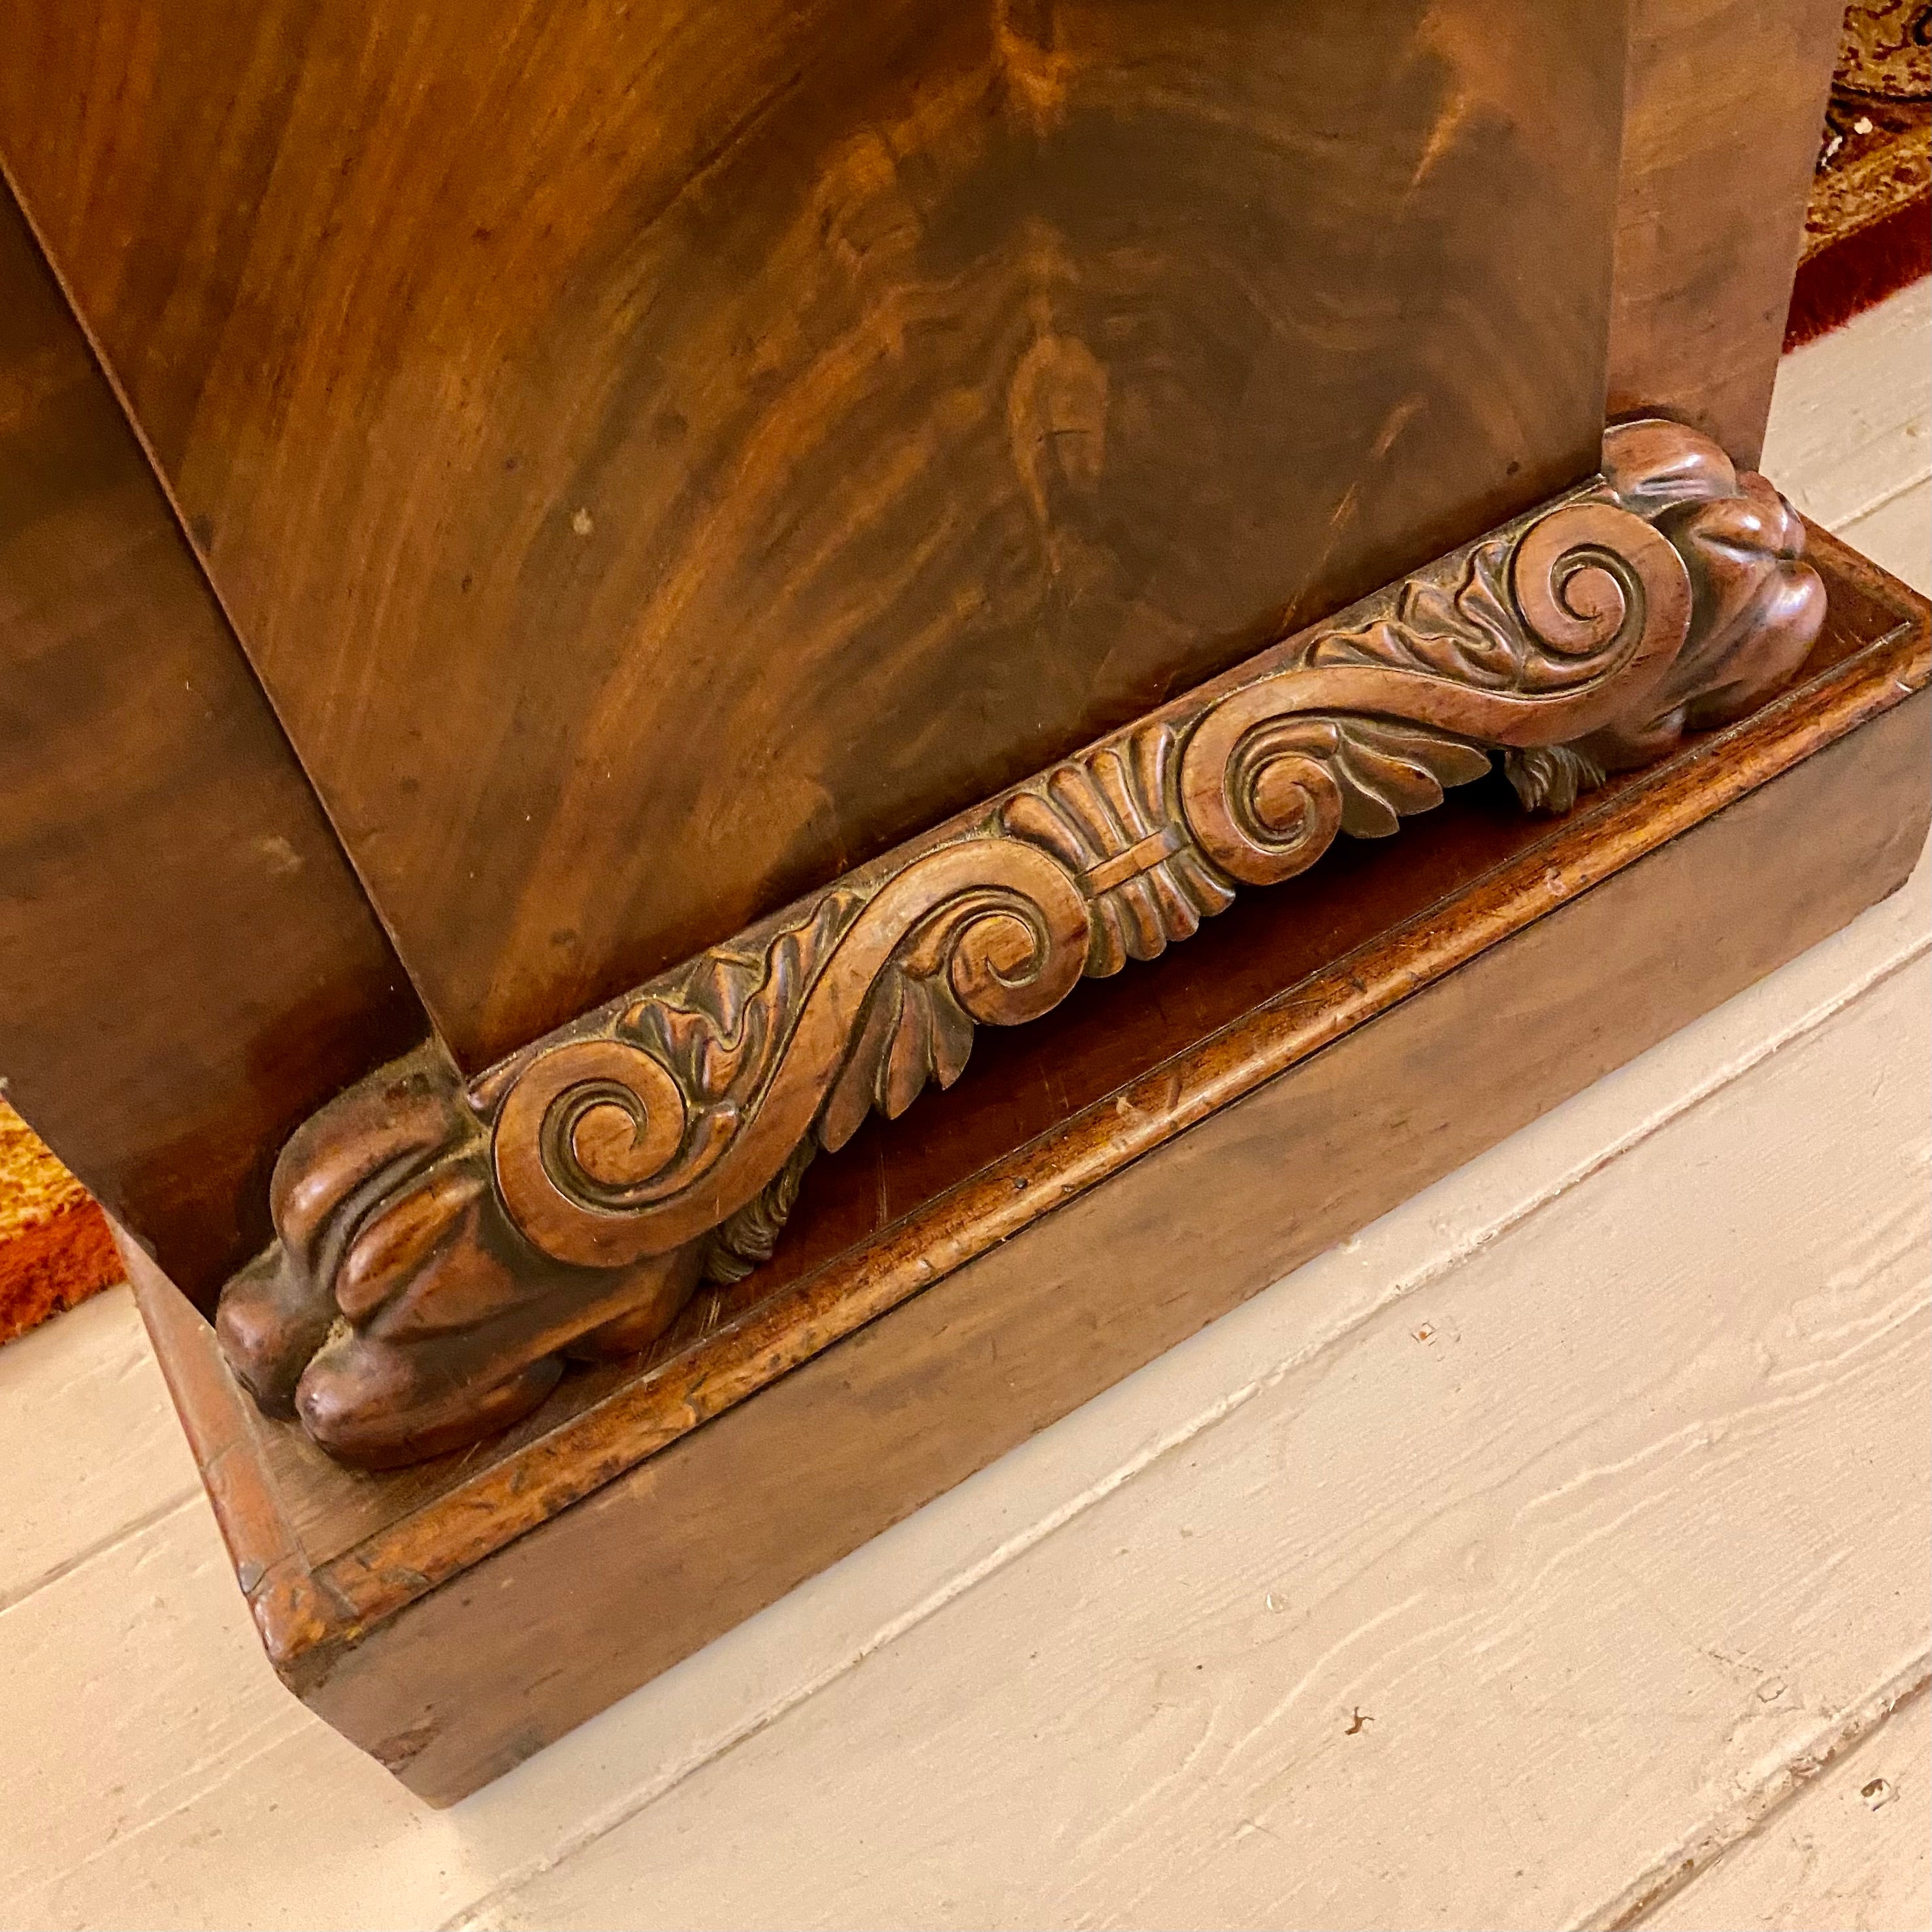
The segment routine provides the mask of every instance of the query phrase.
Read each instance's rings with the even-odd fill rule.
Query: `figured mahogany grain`
[[[516,0],[104,0],[0,18],[0,144],[178,494],[280,715],[446,1037],[472,1069],[657,970],[1590,470],[1600,423],[1623,77],[1624,8],[1613,0],[1380,0],[1310,9],[1264,0],[713,0],[531,9]]]
[[[1607,405],[1612,417],[1664,413],[1713,436],[1740,464],[1755,467],[1761,450],[1844,12],[1843,0],[1632,0]]]
[[[1838,927],[1909,872],[1927,827],[1928,622],[1923,601],[1880,584],[1880,633],[1759,716],[1696,745],[1499,865],[1122,1089],[1132,1111],[1090,1107],[872,1244],[869,1255],[822,1279],[658,1393],[655,1446],[626,1469],[623,1402],[468,1465],[444,1498],[417,1508],[394,1478],[358,1479],[376,1510],[352,1547],[326,1561],[290,1514],[301,1479],[267,1450],[272,1434],[223,1371],[212,1335],[150,1274],[136,1286],[202,1456],[217,1454],[230,1546],[279,1669],[310,1706],[434,1802],[447,1803],[494,1776],[1258,1288]],[[789,1371],[735,1388],[760,1342],[783,1351]],[[917,1261],[938,1256],[948,1268],[922,1284]]]
[[[1281,887],[1247,895],[1156,963],[1082,984],[1054,1013],[1027,1028],[984,1030],[959,1083],[814,1163],[774,1258],[730,1288],[705,1290],[646,1356],[572,1372],[537,1414],[480,1448],[377,1476],[342,1468],[295,1427],[255,1417],[248,1425],[310,1563],[348,1559],[358,1580],[338,1587],[387,1592],[379,1572],[436,1574],[475,1533],[491,1547],[511,1519],[534,1522],[770,1380],[888,1303],[1023,1228],[1076,1190],[1099,1184],[1184,1125],[1217,1082],[1265,1079],[1268,1052],[1294,1058],[1400,997],[1416,974],[1442,970],[1447,948],[1487,942],[1477,909],[1514,883],[1514,920],[1545,902],[1552,866],[1620,864],[1712,808],[1724,786],[1742,789],[1888,705],[1924,674],[1928,631],[1922,602],[1824,531],[1808,526],[1808,551],[1828,586],[1826,623],[1791,694],[1756,718],[1704,738],[1662,766],[1616,778],[1564,820],[1526,815],[1501,782],[1462,788],[1386,841],[1342,840],[1318,866]],[[401,1525],[412,1553],[375,1560],[368,1546]]]
[[[268,1237],[266,1174],[282,1139],[324,1099],[422,1036],[427,1023],[12,196],[0,188],[0,1076],[13,1102],[126,1228],[165,1259],[177,1286],[209,1307],[224,1278]]]

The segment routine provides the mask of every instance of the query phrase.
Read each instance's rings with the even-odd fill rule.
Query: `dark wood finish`
[[[0,16],[0,142],[51,252],[117,372],[287,729],[458,1064],[473,1070],[1590,471],[1600,429],[1622,94],[1624,8],[1615,0],[1369,0],[1311,9],[1268,0],[710,0],[537,10],[505,0],[106,0]]]
[[[1749,711],[1787,680],[1811,649],[1825,610],[1798,519],[1761,476],[1738,475],[1717,446],[1675,424],[1647,422],[1610,432],[1600,481],[1358,603],[646,987],[550,1036],[465,1088],[433,1047],[331,1102],[287,1146],[274,1176],[277,1250],[224,1294],[218,1325],[231,1361],[262,1400],[348,1460],[381,1467],[459,1448],[536,1408],[556,1386],[568,1348],[634,1354],[669,1327],[703,1278],[731,1281],[769,1257],[815,1148],[836,1150],[874,1111],[890,1119],[964,1070],[976,1028],[1037,1020],[1086,976],[1106,977],[1191,938],[1244,886],[1279,884],[1312,866],[1342,832],[1378,837],[1490,768],[1484,745],[1498,746],[1526,805],[1569,809],[1581,790]]]
[[[358,1476],[329,1465],[294,1429],[259,1417],[224,1368],[212,1334],[138,1266],[142,1300],[272,1656],[311,1706],[438,1803],[470,1791],[1266,1284],[1842,925],[1904,879],[1925,837],[1932,608],[1820,532],[1811,536],[1832,615],[1798,684],[1786,697],[1604,790],[1556,824],[1514,820],[1474,796],[1335,871],[1312,921],[1283,893],[1245,899],[1162,973],[1095,983],[1060,1014],[1012,1036],[1001,1066],[980,1064],[923,1113],[934,1146],[880,1134],[878,1154],[910,1153],[898,1216],[658,1362],[484,1454],[389,1477]],[[1058,1067],[1064,1084],[1048,1132],[985,1098],[1026,1064]],[[846,1152],[847,1199],[819,1209],[836,1221],[879,1175]]]
[[[650,1376],[680,1361],[707,1377],[722,1366],[716,1354],[755,1317],[783,1308],[795,1294],[840,1304],[856,1270],[873,1268],[884,1243],[903,1236],[910,1268],[896,1284],[916,1283],[919,1243],[962,1259],[962,1227],[986,1240],[1023,1222],[1036,1198],[1021,1150],[1055,1143],[1075,1117],[1099,1121],[1150,1068],[1186,1060],[1290,987],[1316,986],[1330,968],[1437,902],[1456,899],[1498,869],[1540,850],[1550,834],[1548,820],[1526,816],[1501,777],[1455,791],[1442,808],[1408,822],[1399,839],[1342,842],[1288,891],[1244,894],[1185,946],[1164,955],[1157,972],[1085,980],[1049,1018],[1034,1026],[982,1034],[966,1076],[892,1123],[875,1118],[838,1154],[820,1157],[771,1262],[735,1284],[703,1289],[644,1361],[573,1370],[544,1407],[488,1449],[547,1512],[562,1503],[521,1452],[555,1435],[560,1472],[586,1466],[579,1449],[622,1460],[646,1452],[663,1420]],[[262,1439],[302,1544],[316,1562],[344,1552],[390,1522],[424,1508],[477,1473],[474,1455],[456,1454],[372,1480],[335,1466],[298,1430],[272,1429]],[[1815,529],[1809,544],[1832,587],[1825,627],[1804,674],[1808,686],[1840,668],[1900,623],[1887,580]],[[1108,1131],[1085,1150],[1078,1172],[1103,1181],[1137,1149]],[[1611,778],[1600,800],[1606,805],[1639,778]],[[580,1434],[575,1420],[598,1411]]]
[[[1740,464],[1756,466],[1761,448],[1844,13],[1843,0],[1631,0],[1626,113],[1610,341],[1609,414],[1666,414],[1713,436]]]
[[[140,1241],[165,1257],[172,1279],[204,1304],[268,1234],[266,1180],[277,1147],[322,1099],[422,1036],[427,1024],[173,518],[166,500],[10,195],[0,188],[0,1071],[10,1100]]]

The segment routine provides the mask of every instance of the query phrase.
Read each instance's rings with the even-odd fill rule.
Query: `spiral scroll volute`
[[[1314,863],[1331,844],[1341,826],[1344,801],[1334,763],[1340,748],[1340,728],[1331,718],[1294,716],[1264,722],[1237,740],[1222,783],[1228,809],[1245,843],[1241,877],[1264,876],[1270,884],[1292,877]]]
[[[1519,685],[1524,694],[1568,693],[1588,684],[1594,701],[1556,717],[1543,711],[1516,723],[1528,736],[1495,735],[1498,742],[1546,742],[1553,723],[1568,736],[1639,699],[1643,690],[1660,678],[1684,640],[1692,616],[1693,587],[1683,558],[1664,534],[1646,519],[1612,502],[1587,499],[1560,506],[1531,526],[1520,539],[1510,563],[1511,591],[1532,648],[1524,657]]]
[[[759,1192],[809,1130],[857,1034],[867,998],[889,964],[921,977],[940,975],[964,1013],[981,1024],[1015,1024],[1036,1018],[1061,1000],[1079,977],[1087,956],[1090,915],[1078,880],[1048,854],[1016,840],[981,839],[936,850],[889,881],[865,907],[801,994],[776,1062],[761,1083],[706,1106],[693,1105],[672,1070],[644,1043],[608,1035],[565,1042],[536,1056],[509,1088],[495,1118],[491,1153],[499,1193],[518,1231],[544,1253],[566,1262],[608,1267],[661,1252],[704,1232]]]
[[[1180,792],[1189,824],[1204,853],[1230,878],[1251,885],[1277,883],[1307,868],[1331,842],[1342,823],[1342,792],[1334,767],[1348,715],[1398,722],[1496,746],[1560,743],[1592,730],[1636,703],[1666,673],[1689,630],[1694,593],[1684,562],[1666,535],[1599,489],[1548,512],[1522,531],[1508,558],[1508,610],[1472,577],[1426,618],[1400,606],[1357,633],[1332,626],[1311,635],[1287,664],[1222,699],[1203,716],[1183,751]]]
[[[684,1150],[690,1117],[682,1089],[670,1070],[649,1050],[628,1041],[607,1037],[569,1041],[536,1057],[508,1090],[496,1120],[492,1144],[496,1186],[514,1222],[532,1244],[556,1259],[588,1265],[608,1264],[610,1238],[600,1223],[636,1211]]]
[[[924,976],[942,971],[953,996],[968,1016],[982,1024],[1008,1025],[1025,1023],[1051,1010],[1076,984],[1084,967],[1089,915],[1084,898],[1072,877],[1041,854],[1030,892],[996,886],[960,894],[930,914],[898,956],[907,971]]]

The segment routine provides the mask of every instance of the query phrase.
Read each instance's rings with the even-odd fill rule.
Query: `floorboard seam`
[[[1586,1161],[1396,1283],[1342,1324],[1144,1444],[1138,1452],[923,1597],[842,1658],[692,1754],[572,1833],[555,1850],[532,1858],[440,1925],[437,1932],[489,1932],[489,1913],[532,1881],[560,1866],[622,1826],[704,1768],[754,1738],[1168,1455],[1348,1339],[1387,1309],[1435,1282],[1527,1222],[1658,1132],[1696,1110],[1782,1051],[1814,1034],[1932,950],[1932,934],[1920,936],[1721,1066]]]
[[[1860,524],[1932,481],[1932,464],[1886,493],[1832,528],[1832,534],[1850,541],[1850,533]]]
[[[128,1522],[115,1532],[50,1567],[24,1586],[0,1597],[0,1616],[16,1608],[38,1593],[130,1539],[202,1498],[200,1485],[196,1482]]]
[[[1577,1932],[1622,1932],[1639,1926],[1691,1882],[1772,1826],[1789,1805],[1828,1767],[1878,1731],[1897,1711],[1910,1705],[1932,1688],[1932,1652],[1921,1653],[1833,1722],[1824,1736],[1795,1753],[1714,1822],[1679,1844],[1613,1899],[1574,1924]]]

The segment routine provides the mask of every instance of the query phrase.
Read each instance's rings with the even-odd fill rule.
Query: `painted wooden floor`
[[[0,1926],[48,1927],[1110,1926],[1882,1928],[1932,1925],[1932,1264],[1928,1262],[1932,875],[1836,938],[1288,1280],[452,1812],[428,1811],[283,1693],[262,1661],[129,1300],[113,1290],[0,1355]],[[1766,466],[1806,509],[1922,586],[1932,573],[1932,292],[1924,284],[1786,362]]]

